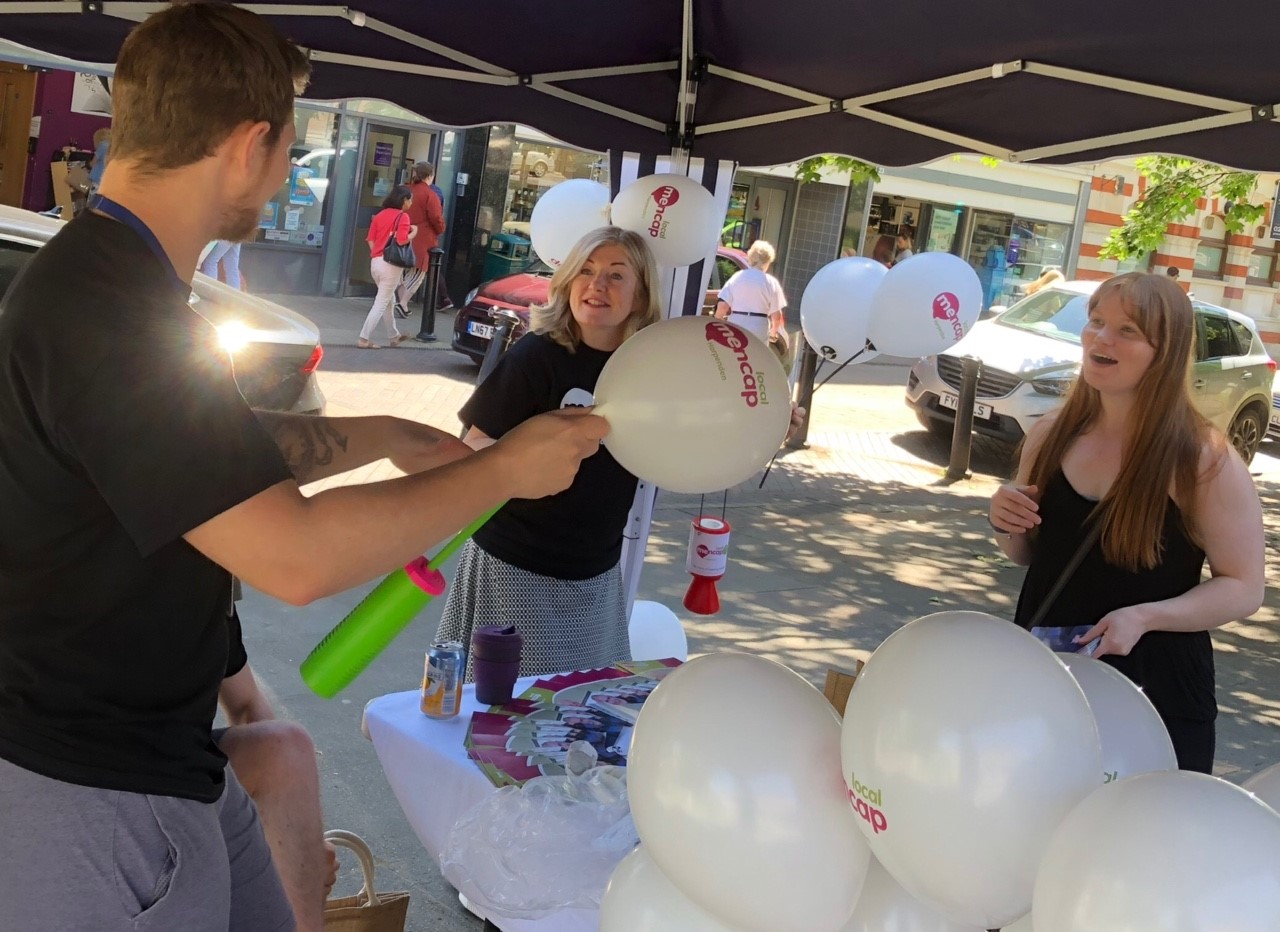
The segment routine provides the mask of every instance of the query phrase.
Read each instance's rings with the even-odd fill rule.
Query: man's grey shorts
[[[215,804],[84,787],[44,777],[0,759],[0,928],[31,932],[124,932],[275,932],[294,929],[294,921],[253,804],[228,766],[224,793]]]

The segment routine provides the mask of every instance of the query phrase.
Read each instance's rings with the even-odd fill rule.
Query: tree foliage
[[[880,175],[877,167],[871,164],[851,157],[827,154],[809,158],[797,163],[795,177],[802,184],[820,181],[822,170],[849,172],[852,184],[859,184],[867,181],[880,182]]]
[[[1258,174],[1230,170],[1214,164],[1167,156],[1156,156],[1136,160],[1137,169],[1147,182],[1142,198],[1125,215],[1122,225],[1113,229],[1101,247],[1100,256],[1106,259],[1124,259],[1141,256],[1158,248],[1163,240],[1167,225],[1178,223],[1195,214],[1201,199],[1217,197],[1224,203],[1221,215],[1228,232],[1237,234],[1265,216],[1265,205],[1255,201]]]

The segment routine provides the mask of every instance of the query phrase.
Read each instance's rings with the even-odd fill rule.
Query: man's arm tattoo
[[[331,475],[334,471],[330,469],[336,458],[348,450],[349,437],[338,429],[334,423],[325,417],[279,415],[269,412],[259,412],[259,417],[264,421],[297,481],[301,484]]]

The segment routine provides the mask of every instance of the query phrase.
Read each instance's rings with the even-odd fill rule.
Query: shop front
[[[369,249],[365,238],[372,218],[394,186],[405,182],[415,161],[439,161],[444,131],[390,105],[372,101],[351,101],[344,104],[299,103],[295,111],[296,141],[290,152],[291,172],[283,185],[263,207],[255,238],[242,249],[241,265],[254,292],[338,295],[371,295],[375,292],[369,271]]]
[[[785,275],[797,185],[794,180],[756,172],[739,170],[736,174],[721,236],[721,245],[746,251],[754,241],[764,240],[773,246],[778,254],[770,271],[781,280]]]
[[[1053,268],[1070,278],[1074,273],[1081,182],[1065,170],[1035,178],[1038,186],[1010,183],[1001,178],[923,168],[886,173],[870,199],[861,254],[890,262],[897,252],[897,237],[906,236],[912,252],[949,252],[970,263],[982,281],[985,305],[1005,305],[1023,294],[1026,285]]]

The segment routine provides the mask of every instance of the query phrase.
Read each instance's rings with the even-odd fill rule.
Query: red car
[[[464,306],[456,315],[451,348],[478,363],[482,361],[494,331],[495,323],[492,312],[497,309],[512,310],[521,318],[514,335],[516,340],[527,331],[530,306],[547,300],[552,269],[538,260],[524,270],[483,284],[468,295]],[[714,311],[721,286],[733,273],[748,267],[746,254],[740,250],[720,246],[708,285],[704,305],[705,314]]]

